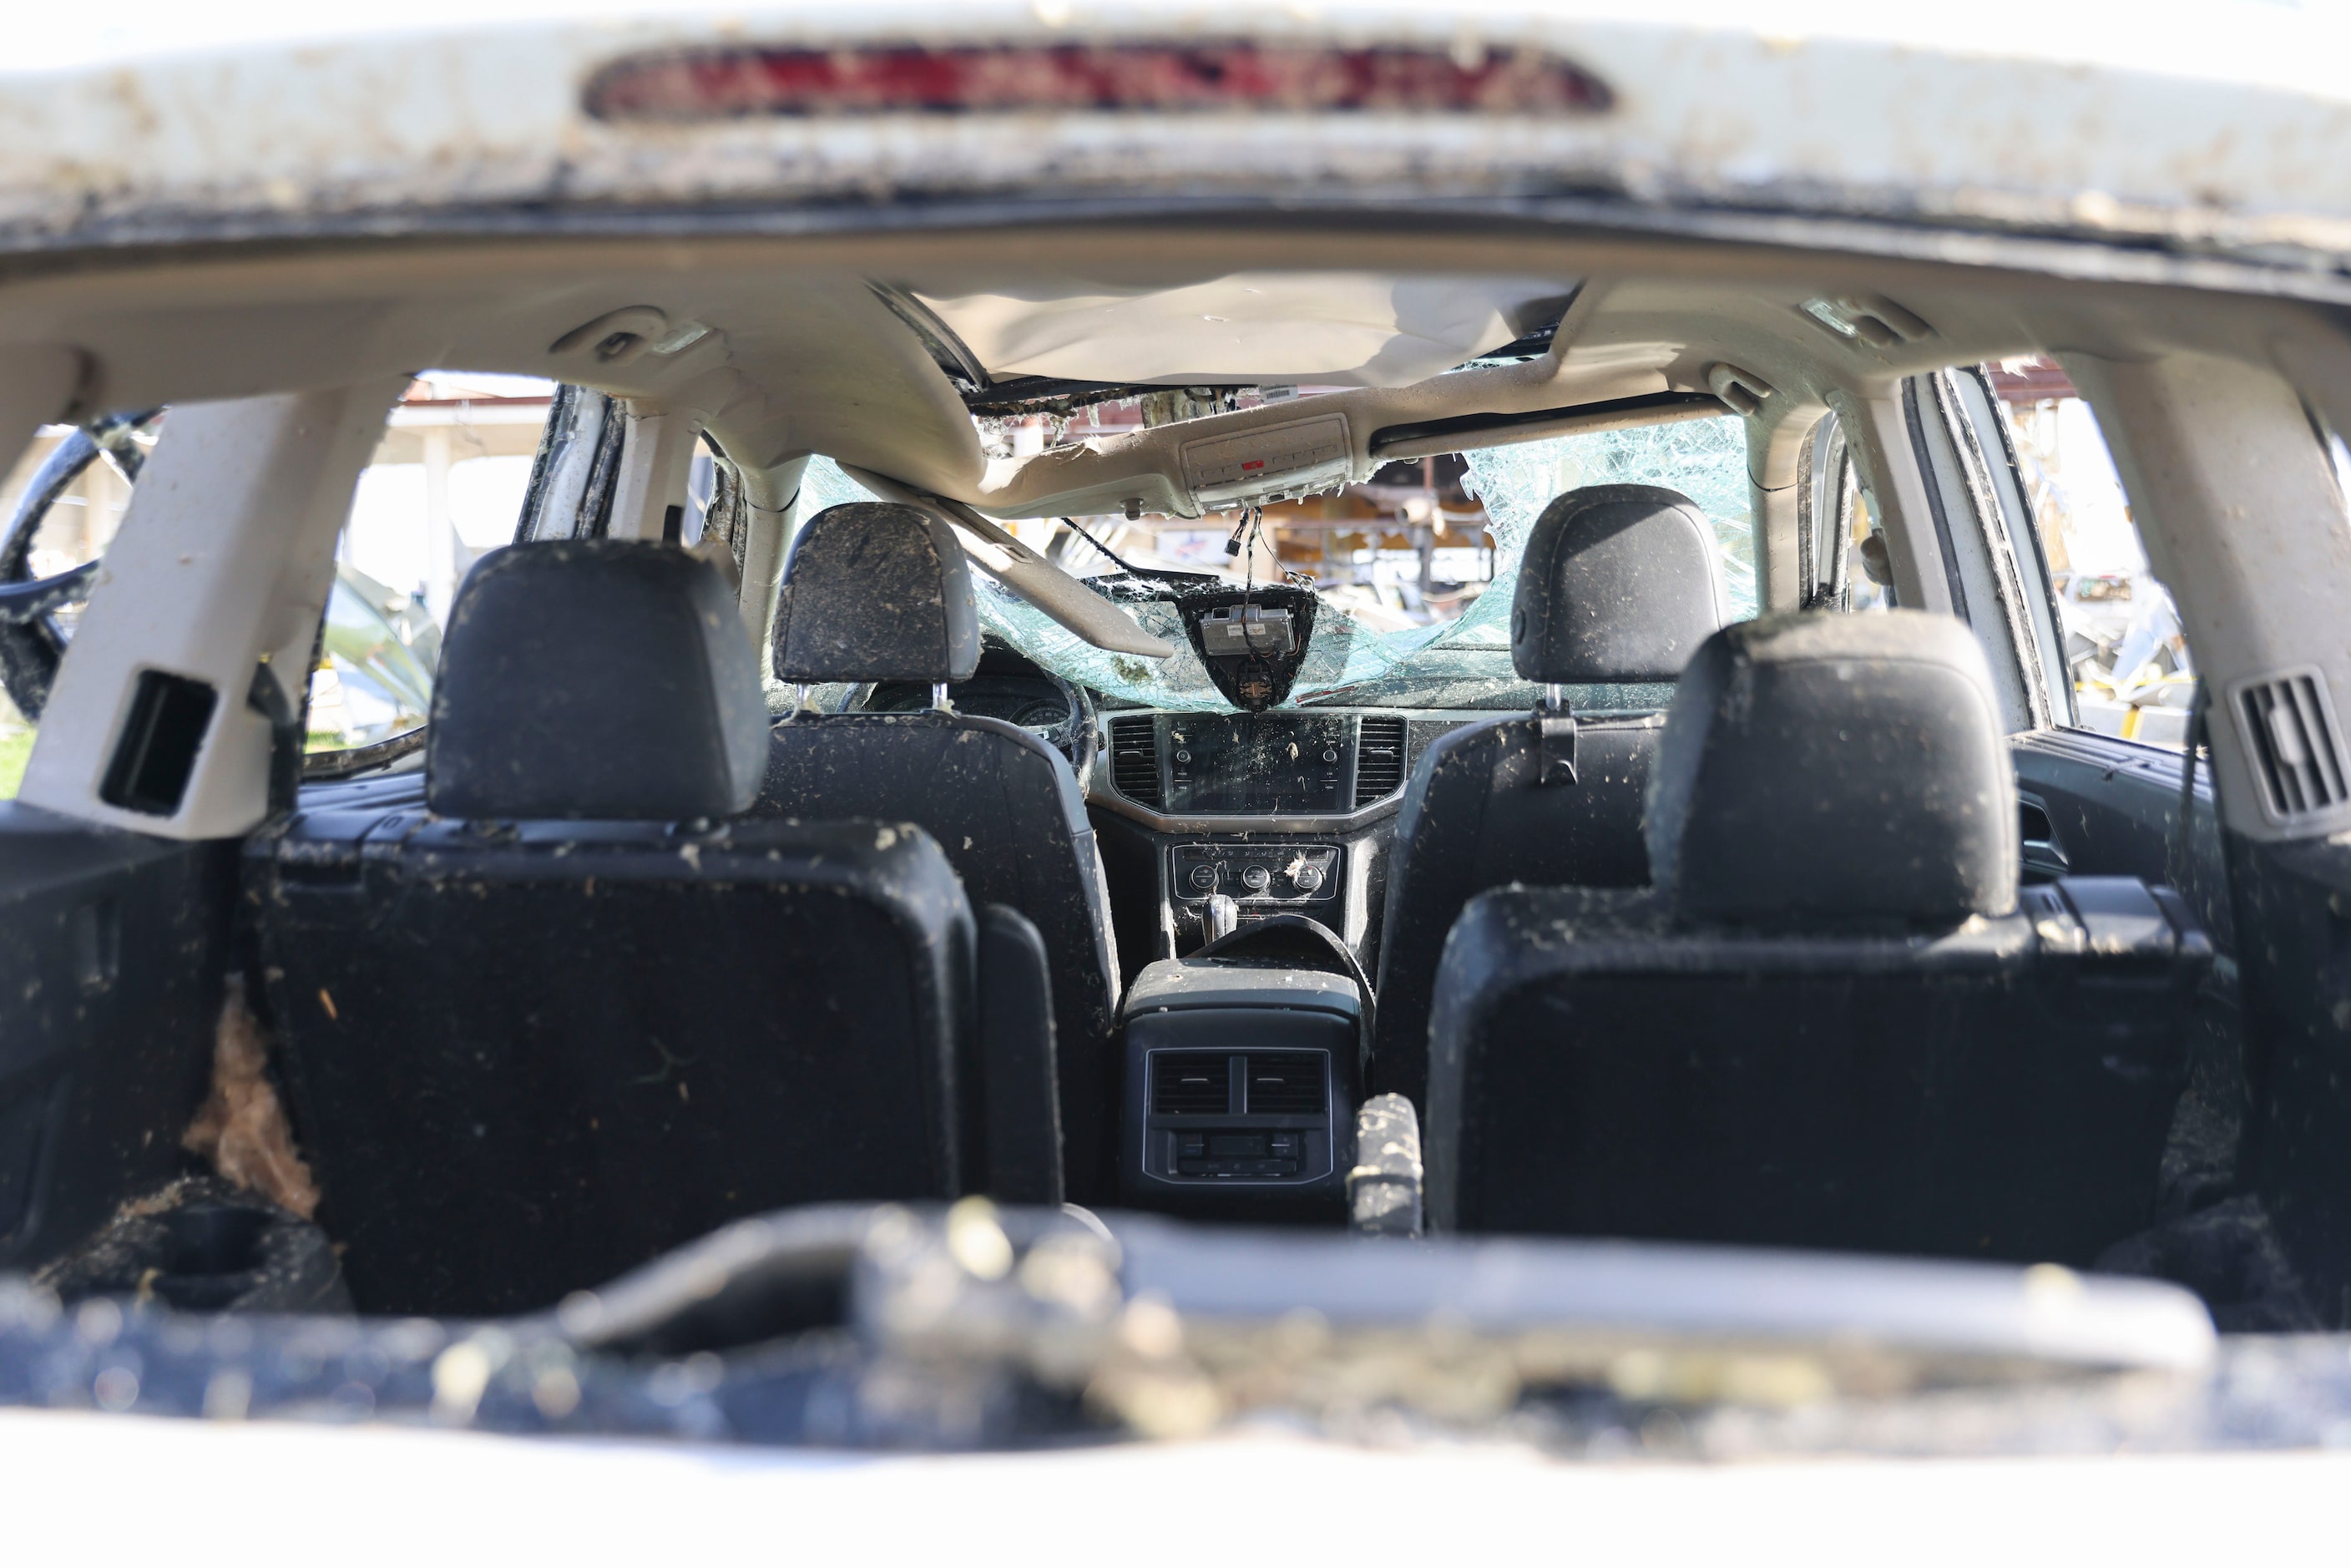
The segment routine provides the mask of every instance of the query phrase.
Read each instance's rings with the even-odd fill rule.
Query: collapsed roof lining
[[[1864,395],[1916,369],[2043,348],[2076,348],[2127,360],[2171,347],[2231,353],[2325,316],[2317,308],[2199,293],[2197,311],[2175,310],[2167,286],[2071,283],[2010,272],[1711,244],[1479,230],[1409,234],[1325,223],[1284,233],[1198,223],[812,238],[540,239],[494,243],[352,243],[156,260],[79,257],[18,264],[0,287],[0,343],[69,343],[91,362],[88,398],[96,407],[183,402],[325,386],[429,364],[579,380],[655,406],[686,406],[705,416],[734,455],[763,467],[816,450],[1014,517],[1070,509],[1141,475],[1172,476],[1181,443],[1283,416],[1281,404],[1149,430],[1092,459],[1089,476],[1056,455],[990,468],[955,388],[863,280],[877,276],[995,282],[1045,254],[1061,275],[1156,279],[1244,269],[1328,268],[1337,257],[1378,272],[1592,278],[1562,327],[1556,358],[1477,368],[1405,387],[1333,393],[1312,403],[1347,409],[1360,444],[1379,426],[1479,412],[1522,411],[1658,392],[1703,390],[1706,364],[1729,359],[1790,394],[1783,409],[1817,405],[1832,388]],[[548,346],[601,314],[642,303],[713,329],[686,350],[614,365],[558,362]],[[1928,319],[1936,336],[1885,351],[1835,339],[1793,308],[1813,293],[1880,290]]]
[[[1573,290],[1573,280],[1433,274],[1391,275],[1364,270],[1238,271],[1172,285],[1045,274],[952,295],[911,291],[996,380],[1034,377],[1120,384],[1320,384],[1392,388],[1412,383],[1513,342],[1557,310]]]

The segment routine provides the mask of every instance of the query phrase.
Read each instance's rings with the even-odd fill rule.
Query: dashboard
[[[1102,716],[1101,756],[1087,780],[1087,796],[1111,876],[1122,956],[1176,956],[1207,940],[1211,898],[1232,898],[1241,925],[1276,915],[1308,915],[1340,936],[1367,964],[1373,957],[1389,844],[1411,763],[1430,739],[1481,715],[1333,708],[1232,712],[1116,709]]]
[[[1353,708],[1281,709],[1262,712],[1127,709],[1085,714],[1099,744],[1081,780],[1107,872],[1121,956],[1127,967],[1190,951],[1205,941],[1209,899],[1233,898],[1243,924],[1279,914],[1305,914],[1328,926],[1367,960],[1373,956],[1388,844],[1410,767],[1428,742],[1462,724],[1494,716],[1487,712]],[[1071,690],[1008,651],[991,648],[974,678],[953,688],[957,710],[1022,726],[1043,737],[1071,716]],[[841,705],[868,712],[916,711],[931,704],[928,685],[893,682],[855,691]]]
[[[1258,714],[1177,712],[1118,713],[1108,716],[1103,726],[1111,806],[1140,809],[1144,820],[1213,821],[1235,831],[1268,828],[1285,821],[1330,825],[1391,803],[1404,783],[1409,729],[1402,715],[1360,712],[1282,710]]]
[[[1170,716],[1159,749],[1166,772],[1165,799],[1178,811],[1221,813],[1336,812],[1343,809],[1354,747],[1351,725],[1343,717],[1237,714]]]

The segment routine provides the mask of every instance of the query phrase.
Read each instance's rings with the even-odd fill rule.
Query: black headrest
[[[427,802],[437,814],[471,819],[611,819],[676,821],[731,815],[750,806],[763,776],[768,734],[755,650],[725,580],[714,566],[670,545],[640,540],[535,541],[487,554],[469,573],[453,605],[434,692],[429,735]]]
[[[1966,625],[1948,616],[1900,610],[1879,614],[1790,613],[1730,627],[1708,639],[1681,674],[1652,777],[1645,827],[1654,878],[1682,917],[1750,925],[1861,921],[1954,924],[1972,914],[2002,915],[2015,907],[2019,820],[2011,763],[1983,652]]]
[[[1519,573],[1512,612],[1512,659],[1519,675],[1529,682],[1574,684],[1672,682],[1701,642],[1728,620],[1711,524],[1695,503],[1674,490],[1638,484],[1581,487],[1552,499],[1530,536]]]
[[[957,683],[974,674],[982,641],[965,555],[946,521],[923,509],[900,504],[858,503],[829,507],[800,529],[788,558],[775,629],[774,670],[779,679],[795,682],[907,680]]]

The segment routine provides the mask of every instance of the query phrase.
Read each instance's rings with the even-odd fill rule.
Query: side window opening
[[[31,752],[56,664],[72,635],[89,586],[89,567],[101,558],[121,523],[140,466],[155,438],[160,416],[148,413],[95,420],[87,426],[57,425],[42,427],[0,487],[0,585],[24,585],[26,596],[0,612],[0,800],[16,797]]]
[[[1878,509],[1862,478],[1838,417],[1831,413],[1817,423],[1800,455],[1797,549],[1798,602],[1801,609],[1865,612],[1893,608],[1896,602],[1888,549]]]
[[[416,379],[391,412],[337,544],[335,576],[310,683],[305,776],[334,776],[354,753],[391,760],[366,749],[416,732],[428,713],[443,621],[462,575],[481,554],[512,539],[549,400],[549,383],[524,378],[429,371]],[[0,517],[10,518],[0,542],[0,583],[57,580],[100,557],[121,523],[146,454],[169,415],[160,412],[43,430],[0,489]],[[0,800],[15,796],[35,739],[49,668],[71,635],[81,605],[78,594],[22,626],[1,626]],[[62,482],[54,460],[69,461],[78,450],[85,465]]]
[[[2174,749],[2187,746],[2196,685],[2196,668],[2169,592],[2152,573],[2130,506],[2094,412],[2055,361],[2022,357],[1987,368],[1983,378],[2001,405],[2016,458],[2015,469],[2036,550],[2018,552],[2044,563],[2053,614],[2051,642],[2062,643],[2064,675],[2051,682],[2069,687],[2077,727]]]
[[[458,585],[475,559],[514,538],[552,392],[550,383],[528,378],[429,371],[417,378],[392,411],[371,464],[361,474],[337,549],[337,574],[311,682],[306,742],[315,777],[342,757],[417,731],[428,714],[443,627]]]
[[[626,407],[622,401],[590,388],[567,383],[553,386],[508,533],[513,543],[608,537],[628,440]],[[672,510],[664,538],[715,561],[739,589],[747,544],[746,504],[737,467],[706,430],[699,434],[689,466],[683,505]]]

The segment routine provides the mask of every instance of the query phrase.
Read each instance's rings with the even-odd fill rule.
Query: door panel
[[[2177,1117],[2163,1171],[2159,1214],[2167,1216],[2202,1207],[2237,1186],[2243,1165],[2250,1093],[2230,882],[2207,765],[2199,764],[2182,835],[2181,754],[2085,731],[2059,729],[2028,733],[2011,739],[2021,800],[2029,824],[2036,806],[2045,812],[2051,839],[2038,842],[2028,830],[2024,850],[2028,874],[2048,874],[2061,863],[2066,874],[2129,876],[2178,888],[2210,934],[2220,956],[2196,1001],[2198,1014],[2190,1082]]]

